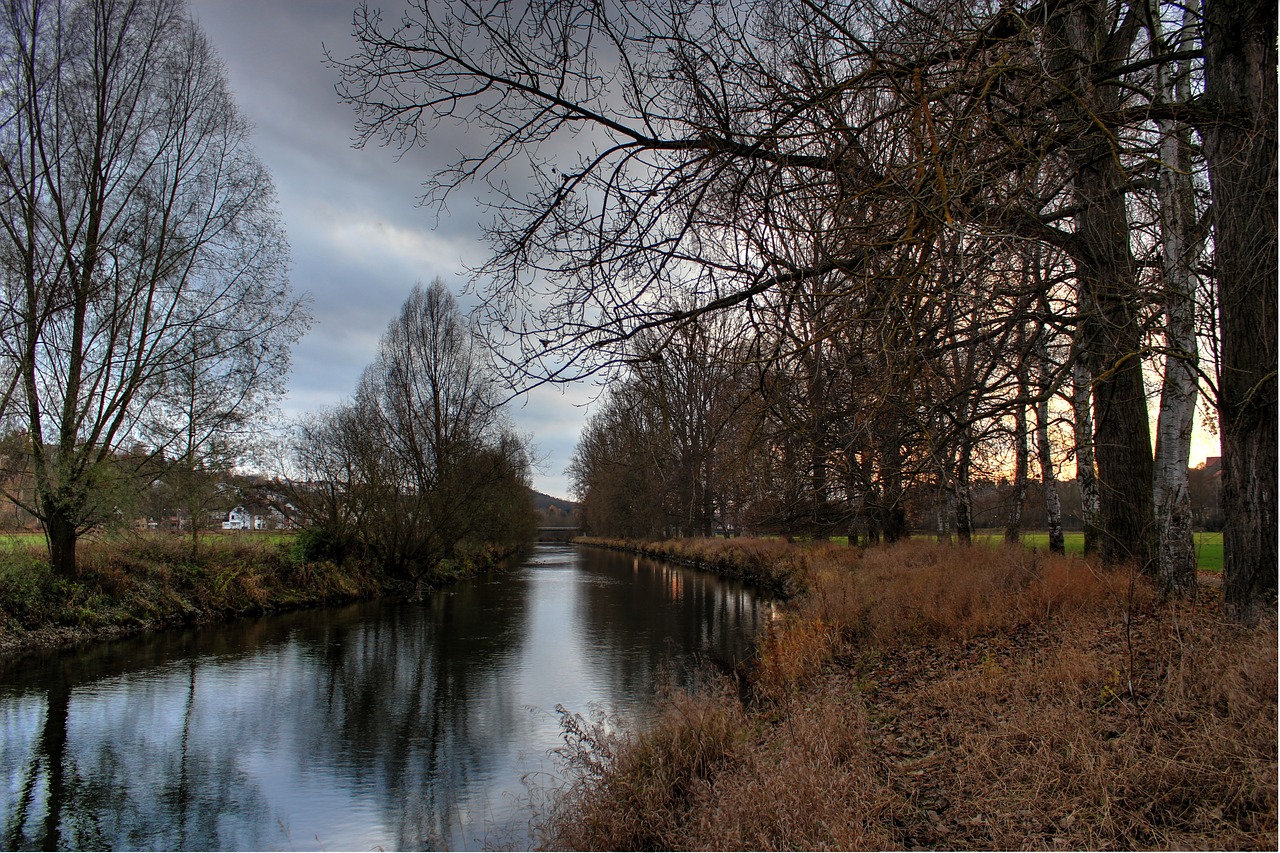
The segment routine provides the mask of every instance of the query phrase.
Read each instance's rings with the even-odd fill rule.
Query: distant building
[[[221,523],[222,530],[234,531],[247,530],[264,530],[269,529],[269,519],[264,515],[251,514],[242,506],[237,506],[228,512],[226,520]]]
[[[229,511],[226,520],[222,522],[221,526],[223,530],[245,530],[252,529],[252,523],[251,518],[247,513],[244,508],[238,506]]]

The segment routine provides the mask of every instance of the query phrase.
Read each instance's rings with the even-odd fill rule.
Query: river
[[[739,584],[666,563],[611,552],[540,544],[517,567],[457,584],[420,602],[381,601],[280,615],[139,637],[75,651],[26,657],[0,671],[0,811],[5,849],[319,850],[527,848],[534,840],[530,817],[560,777],[551,753],[561,742],[557,704],[586,715],[606,710],[625,726],[643,726],[655,711],[657,692],[667,682],[688,683],[700,668],[731,666],[745,657],[771,605]]]

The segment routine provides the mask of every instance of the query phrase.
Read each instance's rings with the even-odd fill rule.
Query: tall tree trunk
[[[1141,361],[1142,344],[1138,313],[1140,298],[1126,199],[1129,182],[1118,161],[1113,130],[1098,125],[1121,106],[1121,92],[1113,73],[1128,59],[1134,32],[1128,20],[1112,24],[1110,4],[1087,0],[1064,3],[1049,25],[1049,65],[1065,94],[1058,114],[1063,131],[1072,142],[1065,147],[1078,211],[1071,250],[1081,291],[1081,321],[1084,325],[1083,354],[1092,373],[1095,411],[1094,450],[1097,462],[1102,529],[1102,557],[1105,562],[1132,562],[1146,572],[1154,566],[1155,548],[1152,447]]]
[[[956,471],[954,495],[955,511],[955,523],[958,541],[965,545],[971,544],[973,535],[971,478],[972,460],[972,446],[966,438],[960,452]]]
[[[936,538],[938,542],[951,542],[952,521],[955,517],[956,506],[954,490],[948,484],[941,487],[939,497],[942,505],[936,508]]]
[[[1090,349],[1095,414],[1094,445],[1098,473],[1102,536],[1101,553],[1104,563],[1131,562],[1146,573],[1154,566],[1153,456],[1141,359],[1142,344],[1135,307],[1136,275],[1129,244],[1127,215],[1118,183],[1120,176],[1109,153],[1095,152],[1103,161],[1081,171],[1102,173],[1080,183],[1095,184],[1096,192],[1085,192],[1080,234],[1089,246],[1077,263],[1095,309],[1084,321],[1091,327],[1093,345]]]
[[[44,515],[44,524],[50,558],[51,567],[56,574],[64,578],[73,578],[76,574],[76,556],[78,533],[75,521],[64,509],[57,504],[57,498],[54,497],[45,502]]]
[[[880,476],[882,483],[880,510],[880,527],[885,542],[891,543],[898,541],[907,535],[908,528],[903,500],[903,453],[897,424],[894,420],[889,431],[881,437],[881,445],[879,457]]]
[[[1076,477],[1081,503],[1084,555],[1090,556],[1098,552],[1100,535],[1100,503],[1093,448],[1093,429],[1091,388],[1092,382],[1091,373],[1077,352],[1073,357],[1072,378],[1073,382],[1072,397],[1073,421],[1075,444]]]
[[[1042,274],[1042,265],[1037,254],[1030,267],[1037,291],[1041,294],[1038,305],[1040,329],[1036,334],[1035,356],[1038,367],[1035,408],[1037,461],[1040,470],[1049,539],[1049,552],[1059,554],[1065,554],[1061,504],[1058,490],[1049,430],[1050,420],[1050,400],[1058,389],[1049,341],[1049,324],[1050,308]]]
[[[1021,523],[1028,485],[1029,453],[1025,369],[1020,367],[1018,373],[1017,393],[1018,397],[1014,410],[1015,467],[1010,506],[1003,538],[1007,544],[1016,544],[1020,543]],[[1023,334],[1019,332],[1019,351],[1021,352]]]
[[[1042,394],[1036,407],[1037,427],[1037,444],[1038,462],[1041,474],[1049,538],[1049,552],[1064,555],[1065,549],[1061,505],[1054,468],[1049,433],[1049,402],[1046,394]]]
[[[1160,121],[1160,157],[1158,195],[1161,213],[1163,292],[1166,355],[1156,438],[1153,491],[1158,537],[1158,578],[1163,597],[1179,596],[1196,587],[1196,562],[1188,481],[1191,436],[1198,393],[1198,361],[1195,319],[1195,279],[1192,270],[1204,243],[1195,236],[1196,221],[1189,130],[1178,122]],[[1190,100],[1189,62],[1184,60],[1157,67],[1159,96],[1167,104],[1185,103]],[[1158,52],[1164,50],[1158,4],[1153,0],[1152,41]],[[1190,26],[1181,27],[1175,50],[1191,48]],[[1183,9],[1184,15],[1197,13],[1194,5]]]
[[[1223,454],[1224,576],[1225,610],[1230,617],[1248,623],[1274,608],[1277,592],[1277,318],[1278,267],[1277,254],[1277,4],[1252,0],[1205,0],[1204,31],[1207,118],[1201,128],[1212,187],[1221,330],[1221,377],[1219,407]]]
[[[702,516],[703,536],[709,538],[715,534],[715,523],[716,519],[715,506],[715,490],[712,483],[713,476],[712,465],[710,456],[711,452],[710,448],[706,448],[703,452],[703,458],[701,468],[702,495],[701,512]]]
[[[826,397],[823,379],[823,350],[821,341],[816,341],[812,346],[811,357],[808,361],[809,374],[807,386],[807,400],[810,417],[808,428],[811,456],[811,477],[812,499],[810,523],[814,534],[826,536],[826,506],[828,495],[828,455],[825,433],[826,413]]]

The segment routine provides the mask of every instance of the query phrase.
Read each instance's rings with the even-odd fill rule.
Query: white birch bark
[[[1158,577],[1163,596],[1178,595],[1194,587],[1196,563],[1188,488],[1188,467],[1194,414],[1198,396],[1195,287],[1194,267],[1204,243],[1195,237],[1196,218],[1192,183],[1190,130],[1175,121],[1157,121],[1160,136],[1158,197],[1159,201],[1164,285],[1165,343],[1165,366],[1158,419],[1153,489],[1158,531]],[[1158,97],[1168,104],[1190,100],[1189,63],[1184,59],[1157,66]],[[1192,40],[1186,16],[1198,14],[1196,0],[1181,8],[1182,21],[1172,48],[1176,53],[1189,48]],[[1152,0],[1152,51],[1164,51],[1160,0]]]
[[[1093,446],[1093,426],[1091,393],[1092,373],[1083,361],[1078,350],[1073,355],[1073,366],[1072,371],[1073,387],[1072,400],[1075,440],[1076,476],[1080,494],[1082,519],[1084,530],[1084,551],[1087,556],[1095,553],[1099,549],[1100,499]]]
[[[1041,474],[1049,539],[1049,549],[1051,553],[1065,554],[1065,545],[1063,529],[1061,504],[1053,461],[1052,446],[1049,433],[1050,409],[1049,402],[1056,390],[1047,338],[1042,333],[1037,344],[1037,354],[1040,367],[1038,380],[1036,412],[1036,436],[1037,458]]]
[[[1043,489],[1049,539],[1049,552],[1061,554],[1065,551],[1061,504],[1052,458],[1052,448],[1049,436],[1049,400],[1045,398],[1039,401],[1036,406],[1037,428],[1037,451]]]

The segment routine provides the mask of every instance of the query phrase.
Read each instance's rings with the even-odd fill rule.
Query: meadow
[[[1201,571],[1221,573],[1223,565],[1223,541],[1221,532],[1197,532],[1194,534],[1198,559],[1197,568]],[[296,533],[283,531],[260,531],[229,534],[210,532],[201,534],[201,541],[214,544],[235,541],[253,542],[264,545],[286,546],[296,538]],[[44,535],[37,532],[0,533],[0,552],[17,548],[44,548]],[[1022,534],[1021,540],[1025,547],[1043,552],[1048,552],[1048,532],[1029,532]],[[1067,554],[1083,555],[1084,541],[1083,532],[1069,531],[1063,536]],[[996,546],[1002,543],[1002,533],[991,531],[982,531],[976,537],[977,541]],[[832,537],[831,543],[848,545],[848,537]],[[920,534],[916,538],[926,541],[933,539],[932,535]]]
[[[1195,532],[1194,537],[1197,556],[1197,568],[1202,571],[1221,572],[1223,565],[1223,541],[1221,532]],[[1022,534],[1021,540],[1025,547],[1048,551],[1048,532],[1032,532]],[[1084,549],[1084,537],[1082,532],[1066,532],[1064,536],[1064,543],[1067,554],[1082,554]],[[984,534],[984,538],[988,538],[998,542],[1003,541],[998,534]]]

